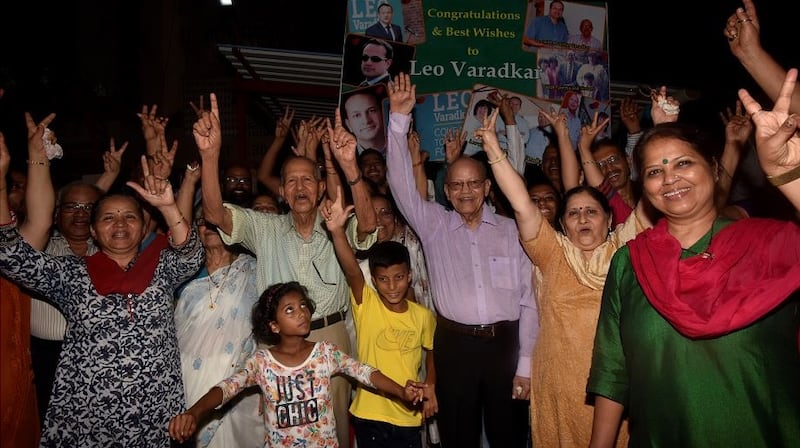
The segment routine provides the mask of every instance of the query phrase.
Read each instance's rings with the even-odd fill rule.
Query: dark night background
[[[7,91],[0,103],[0,130],[5,133],[15,162],[24,161],[25,132],[22,111],[31,111],[37,121],[50,111],[59,114],[52,126],[67,154],[53,166],[56,182],[74,179],[78,173],[103,171],[100,159],[110,137],[131,141],[130,152],[139,152],[143,146],[136,113],[143,104],[159,104],[159,112],[170,117],[169,137],[181,140],[180,158],[194,158],[189,126],[194,117],[187,101],[209,91],[228,92],[235,73],[215,47],[221,43],[333,53],[341,53],[346,4],[344,0],[301,2],[294,0],[234,0],[234,7],[222,7],[217,0],[163,0],[121,1],[79,0],[68,2],[33,2],[5,3],[0,35],[0,81]],[[758,90],[730,52],[722,31],[727,17],[741,4],[734,0],[641,2],[612,0],[608,2],[611,81],[698,90],[702,94],[684,109],[712,121],[721,107],[734,104],[737,87]],[[785,67],[800,67],[800,39],[797,34],[800,0],[757,0],[762,44]],[[267,134],[274,128],[273,118],[248,105],[248,120]],[[126,165],[136,158],[126,154]]]

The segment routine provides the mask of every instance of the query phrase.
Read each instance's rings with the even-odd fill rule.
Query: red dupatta
[[[707,251],[681,260],[681,247],[678,241],[668,233],[666,220],[662,219],[654,228],[645,231],[628,243],[633,268],[637,279],[649,302],[683,335],[693,338],[711,338],[739,330],[758,320],[779,305],[800,286],[800,228],[794,223],[755,218],[736,221],[715,234]]]
[[[89,275],[94,286],[100,295],[107,295],[115,293],[124,294],[141,294],[152,281],[161,251],[168,246],[168,239],[162,234],[158,234],[152,242],[138,255],[133,264],[128,270],[124,270],[113,260],[101,251],[85,258]]]

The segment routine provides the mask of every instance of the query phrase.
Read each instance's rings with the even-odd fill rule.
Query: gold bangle
[[[420,162],[414,163],[411,165],[415,167],[418,166],[422,165],[423,163],[421,160]]]
[[[504,152],[502,156],[501,156],[495,160],[491,161],[487,161],[489,165],[493,165],[503,161],[504,159],[505,161],[508,157],[508,153],[506,152]]]
[[[36,165],[49,166],[51,162],[47,161],[42,161],[32,160],[28,159],[27,161],[26,159],[26,163],[30,165]]]
[[[774,186],[778,187],[793,181],[800,178],[800,164],[798,166],[788,171],[776,176],[767,176],[768,181]]]

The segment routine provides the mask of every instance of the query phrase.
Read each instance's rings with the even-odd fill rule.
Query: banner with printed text
[[[555,0],[510,0],[489,2],[472,0],[348,0],[347,25],[344,39],[341,99],[342,116],[348,129],[357,136],[359,151],[370,148],[384,152],[386,143],[385,127],[388,111],[386,84],[401,71],[410,74],[419,98],[414,114],[414,130],[419,134],[422,149],[429,152],[432,160],[444,160],[443,140],[447,130],[456,128],[471,132],[495,106],[490,99],[497,98],[494,92],[520,99],[512,103],[528,158],[537,159],[545,148],[533,141],[535,128],[543,125],[537,114],[541,110],[560,110],[568,115],[571,131],[577,136],[581,125],[589,122],[595,112],[610,114],[608,106],[610,86],[606,4],[601,2],[574,2]],[[480,147],[471,148],[468,140],[466,152],[479,151]]]

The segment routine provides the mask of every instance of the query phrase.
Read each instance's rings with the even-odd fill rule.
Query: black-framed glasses
[[[451,190],[455,191],[459,191],[463,190],[465,186],[469,188],[469,190],[476,190],[484,184],[485,180],[481,179],[472,179],[474,180],[460,181],[452,181],[446,182],[447,187]]]
[[[382,62],[388,59],[389,58],[378,57],[380,56],[374,56],[362,55],[361,59],[364,63],[368,60],[369,60],[374,63]]]
[[[90,202],[67,202],[60,206],[62,212],[69,213],[76,213],[82,210],[90,215],[96,203]]]
[[[602,168],[609,165],[615,164],[621,161],[621,157],[615,156],[611,156],[604,160],[600,161],[597,162],[597,166],[601,168]]]
[[[251,179],[248,177],[230,177],[230,176],[225,178],[226,183],[231,184],[243,184],[251,182]]]

